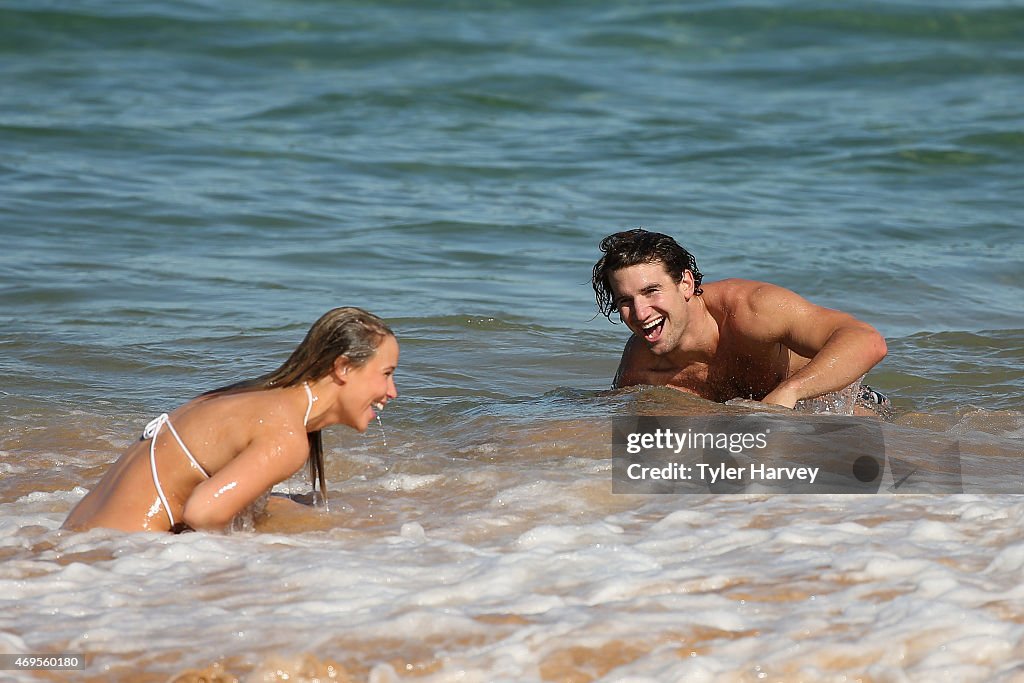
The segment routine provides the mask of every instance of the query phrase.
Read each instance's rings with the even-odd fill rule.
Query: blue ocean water
[[[736,276],[771,281],[871,322],[886,335],[891,353],[867,380],[891,395],[902,416],[897,440],[975,435],[974,452],[1020,456],[1024,421],[1024,112],[1024,5],[1018,2],[838,2],[822,8],[795,1],[643,2],[229,2],[1,1],[0,12],[0,450],[5,466],[0,505],[17,525],[6,528],[9,566],[38,560],[38,544],[73,543],[53,538],[66,511],[148,418],[206,389],[276,368],[319,314],[337,305],[361,305],[392,321],[402,346],[398,399],[382,418],[392,453],[419,456],[417,477],[444,471],[447,484],[486,462],[519,487],[455,489],[480,516],[492,498],[533,505],[526,481],[541,468],[570,488],[578,476],[562,457],[605,458],[607,419],[649,399],[685,413],[691,403],[606,394],[627,332],[596,314],[589,277],[603,235],[638,226],[672,234],[696,254],[707,281]],[[380,499],[415,485],[354,483],[391,467],[378,445],[331,434],[332,487],[359,489],[395,523],[429,524]],[[44,649],[67,647],[71,636],[24,616],[0,622],[0,629]],[[589,492],[536,525],[571,516],[577,502],[601,520],[614,510],[661,517],[639,503],[609,502]],[[440,493],[423,501],[427,518],[459,507]],[[942,564],[944,552],[922,531],[924,561]],[[25,549],[17,530],[28,523],[44,527]],[[896,522],[920,511],[896,506],[877,513]],[[183,642],[170,672],[213,659],[189,660]],[[221,657],[252,651],[220,642]],[[724,504],[723,518],[742,517],[742,508]],[[360,525],[356,513],[327,526]],[[529,520],[495,544],[513,543]],[[36,501],[41,475],[51,499]],[[343,456],[350,443],[372,454]],[[99,556],[119,541],[103,537]],[[39,560],[53,577],[59,562]]]

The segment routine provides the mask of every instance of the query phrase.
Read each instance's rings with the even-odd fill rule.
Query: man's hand
[[[789,389],[784,382],[763,398],[763,403],[776,405],[790,409],[793,409],[799,398],[795,391]]]
[[[725,405],[748,408],[755,411],[785,413],[792,410],[782,405],[749,399],[739,398],[734,398],[725,402]]]

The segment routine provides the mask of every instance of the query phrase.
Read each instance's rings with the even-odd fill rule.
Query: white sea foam
[[[776,495],[612,496],[606,460],[537,457],[514,467],[503,457],[451,459],[434,453],[390,463],[359,455],[347,479],[331,480],[332,498],[351,507],[317,518],[337,523],[322,530],[290,533],[126,534],[102,530],[74,533],[57,530],[69,508],[85,493],[81,487],[28,493],[0,504],[0,592],[0,633],[19,637],[3,646],[90,654],[89,674],[127,681],[135,670],[171,673],[232,658],[255,672],[273,657],[341,660],[363,680],[459,681],[522,681],[593,676],[608,680],[837,680],[858,675],[880,680],[990,680],[1024,666],[1021,571],[1024,566],[1024,505],[1013,495],[874,496]]]
[[[382,481],[382,486],[385,490],[392,491],[413,491],[418,489],[435,485],[442,481],[441,475],[425,475],[397,474],[386,477]]]
[[[183,659],[211,662],[227,653],[289,650],[298,637],[324,657],[344,633],[370,650],[387,639],[448,642],[440,668],[422,681],[499,680],[498,671],[518,671],[519,681],[537,676],[537,662],[572,662],[571,652],[588,652],[615,665],[615,680],[660,680],[662,676],[715,680],[767,674],[792,680],[827,680],[855,670],[894,680],[920,680],[950,672],[964,680],[982,680],[996,667],[1021,658],[1015,647],[1024,634],[1017,620],[992,608],[1004,599],[1020,599],[1019,572],[1024,563],[1024,543],[1002,544],[1002,539],[1020,525],[1020,511],[978,525],[977,520],[998,510],[997,501],[960,500],[961,512],[950,515],[943,500],[767,498],[752,501],[767,518],[759,529],[744,529],[745,512],[726,499],[692,500],[696,509],[678,510],[679,498],[652,497],[633,510],[591,515],[577,524],[538,518],[526,529],[476,547],[461,542],[462,518],[442,510],[359,540],[340,541],[328,535],[183,535],[58,534],[41,527],[30,541],[55,544],[5,565],[0,593],[15,601],[4,618],[29,645],[98,653],[93,666],[116,666],[148,650],[181,650]],[[528,482],[502,491],[498,499],[533,499],[540,485]],[[519,615],[527,621],[511,627],[479,620],[485,614]],[[26,539],[7,526],[2,547],[23,547]],[[830,632],[847,632],[859,645],[839,647]],[[63,559],[90,552],[109,558],[65,563]],[[386,681],[391,674],[377,661],[370,677]],[[175,624],[205,633],[198,643]],[[860,523],[884,512],[885,522]]]

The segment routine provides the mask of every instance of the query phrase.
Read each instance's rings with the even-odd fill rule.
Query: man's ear
[[[694,296],[695,285],[693,275],[689,269],[685,269],[677,286],[685,301],[689,301]]]

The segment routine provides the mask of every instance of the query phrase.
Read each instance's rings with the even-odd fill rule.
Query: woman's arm
[[[303,441],[303,446],[293,445],[289,447],[275,440],[255,441],[211,477],[194,488],[184,506],[183,521],[194,529],[222,529],[230,523],[234,516],[276,484],[290,477],[305,464],[308,453],[308,442]]]

